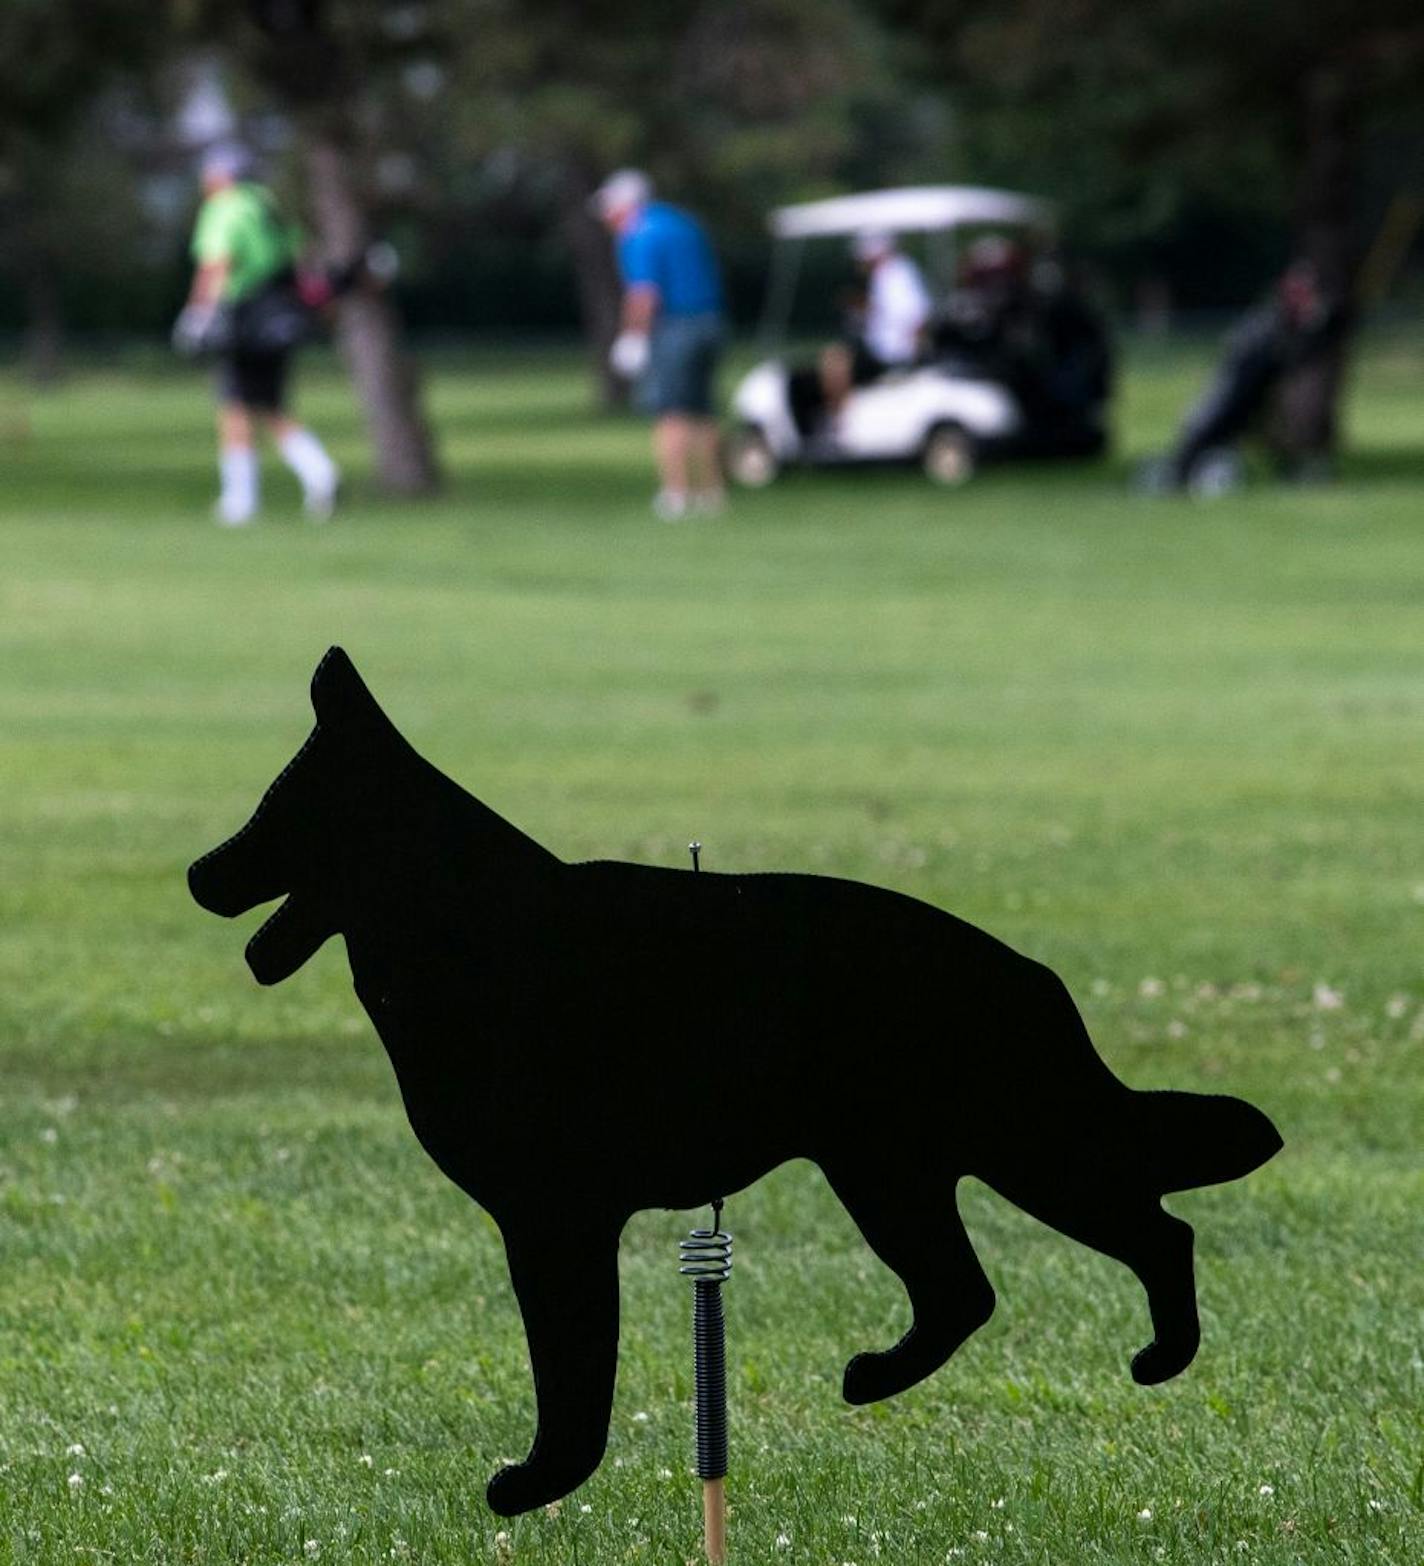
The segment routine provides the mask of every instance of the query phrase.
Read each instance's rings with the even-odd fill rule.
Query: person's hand
[[[647,368],[650,357],[650,346],[648,333],[625,330],[616,337],[609,351],[609,362],[614,371],[625,380],[637,380]]]
[[[174,324],[171,335],[172,346],[177,353],[187,357],[194,357],[204,351],[216,316],[216,307],[211,304],[189,303],[181,312]]]

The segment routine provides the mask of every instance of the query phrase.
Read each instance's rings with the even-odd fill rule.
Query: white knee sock
[[[299,479],[308,502],[329,500],[336,487],[338,472],[335,464],[317,437],[303,426],[285,432],[278,442],[278,449],[283,459]]]
[[[219,464],[221,487],[218,508],[219,519],[229,524],[248,521],[257,510],[259,498],[259,469],[256,451],[246,447],[228,447],[220,451]]]

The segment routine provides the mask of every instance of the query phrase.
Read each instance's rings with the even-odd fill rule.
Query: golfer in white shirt
[[[860,338],[853,344],[833,344],[822,353],[821,370],[828,411],[837,412],[853,386],[867,383],[891,368],[913,363],[919,352],[922,334],[932,312],[932,301],[917,263],[898,249],[893,234],[870,230],[856,236],[851,247],[854,260],[866,275],[866,298]]]

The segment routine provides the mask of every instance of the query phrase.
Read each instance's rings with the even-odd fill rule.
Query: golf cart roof
[[[774,208],[768,221],[775,237],[783,239],[849,235],[878,230],[893,233],[939,231],[969,226],[1051,227],[1054,213],[1048,202],[1018,193],[973,186],[915,186],[875,191]]]

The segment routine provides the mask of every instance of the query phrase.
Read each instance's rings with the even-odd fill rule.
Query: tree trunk
[[[60,300],[52,267],[47,257],[37,254],[31,258],[24,286],[26,314],[25,349],[30,379],[38,386],[50,385],[60,377],[63,328]]]
[[[361,403],[374,449],[377,480],[385,490],[404,495],[428,494],[438,487],[439,475],[433,441],[424,416],[418,375],[403,345],[400,321],[389,297],[360,282],[337,306],[337,338]],[[303,134],[306,170],[319,239],[328,259],[341,264],[361,255],[371,240],[367,215],[359,193],[349,146],[328,128],[307,127]]]
[[[611,244],[601,225],[586,206],[592,184],[572,176],[566,181],[560,228],[573,261],[580,308],[598,405],[608,411],[628,406],[629,385],[610,368],[608,351],[619,329],[622,291]]]
[[[1353,198],[1358,170],[1357,98],[1346,68],[1319,65],[1305,75],[1300,90],[1300,172],[1296,195],[1295,232],[1297,258],[1313,263],[1327,298],[1342,311],[1341,323],[1323,348],[1287,374],[1277,394],[1276,425],[1287,457],[1296,462],[1329,461],[1335,455],[1338,439],[1338,413],[1353,332],[1353,290],[1358,263]]]

